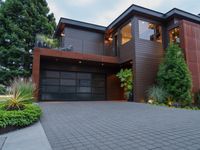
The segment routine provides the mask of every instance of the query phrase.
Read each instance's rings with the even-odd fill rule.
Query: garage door
[[[103,74],[89,73],[73,72],[55,71],[51,71],[47,70],[41,72],[41,86],[40,84],[41,93],[40,91],[41,96],[41,100],[64,100],[68,101],[79,100],[105,100],[105,75]]]

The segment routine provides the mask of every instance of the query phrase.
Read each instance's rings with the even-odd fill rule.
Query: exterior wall
[[[132,60],[133,56],[134,47],[133,46],[133,38],[132,40],[125,44],[126,45],[121,45],[119,49],[119,53],[120,63],[122,63],[126,62],[130,60]]]
[[[140,39],[139,38],[139,27],[138,20],[144,18],[140,18],[136,16],[134,18],[134,44],[135,46],[133,58],[134,81],[134,101],[139,102],[144,102],[145,100],[146,90],[155,83],[155,81],[159,65],[161,60],[163,56],[164,51],[163,49],[163,45],[164,44],[151,41]],[[145,20],[149,21],[146,19],[145,19]]]
[[[108,74],[107,77],[107,99],[110,100],[124,100],[123,88],[120,87],[120,82],[118,78],[117,78],[115,74]]]
[[[78,29],[70,27],[65,27],[64,34],[65,32],[64,43],[63,47],[67,47],[70,45],[74,46],[72,51],[87,54],[94,54],[103,55],[104,53],[104,35],[103,33],[99,33],[94,31],[93,32],[91,31],[80,29]]]
[[[185,55],[187,64],[188,64],[189,69],[191,72],[193,83],[193,92],[196,92],[200,90],[200,24],[196,24],[188,21],[183,20],[181,23],[181,37],[182,47],[184,50]]]

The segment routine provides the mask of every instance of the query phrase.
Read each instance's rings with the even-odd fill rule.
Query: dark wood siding
[[[119,50],[120,52],[119,51],[120,59],[120,63],[122,63],[126,62],[130,60],[132,60],[133,56],[133,51],[134,49],[133,44],[133,40],[130,41],[125,44],[120,46]]]
[[[73,49],[73,51],[83,53],[90,54],[94,54],[103,55],[104,53],[104,47],[103,49],[104,41],[104,34],[102,33],[94,32],[86,30],[73,28],[71,27],[66,27],[64,31],[65,32],[64,43],[64,47],[69,47],[67,46],[72,45]]]
[[[146,90],[155,83],[156,75],[157,75],[158,67],[163,56],[163,45],[160,43],[150,41],[146,40],[139,39],[139,30],[138,21],[139,19],[136,15],[134,18],[134,46],[135,44],[133,60],[134,80],[134,95],[135,101],[140,102],[144,102],[146,93]]]

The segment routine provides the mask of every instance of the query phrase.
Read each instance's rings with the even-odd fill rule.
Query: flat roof
[[[198,23],[200,23],[200,16],[181,10],[177,8],[174,8],[165,14],[160,12],[156,11],[133,4],[128,8],[118,17],[110,24],[107,27],[93,24],[79,21],[74,20],[66,18],[60,18],[57,28],[55,32],[55,35],[58,34],[61,24],[65,24],[71,26],[93,30],[100,32],[104,32],[108,29],[112,29],[117,26],[123,23],[124,20],[130,17],[135,14],[138,14],[150,16],[155,18],[156,19],[162,20],[164,21],[170,18],[171,17],[176,16]]]

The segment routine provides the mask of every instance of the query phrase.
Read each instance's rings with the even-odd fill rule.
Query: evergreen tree
[[[49,9],[46,0],[6,0],[0,8],[0,83],[6,84],[10,80],[14,78],[14,77],[23,76],[27,77],[31,75],[32,59],[32,52],[34,45],[35,41],[35,37],[37,33],[49,35],[52,35],[56,26],[54,15],[49,13]]]
[[[164,88],[170,95],[174,101],[179,103],[183,105],[187,105],[191,103],[191,91],[192,85],[191,76],[187,65],[184,59],[184,57],[181,48],[176,44],[170,44],[167,49],[166,52],[164,60],[160,65],[157,77],[158,85]]]

